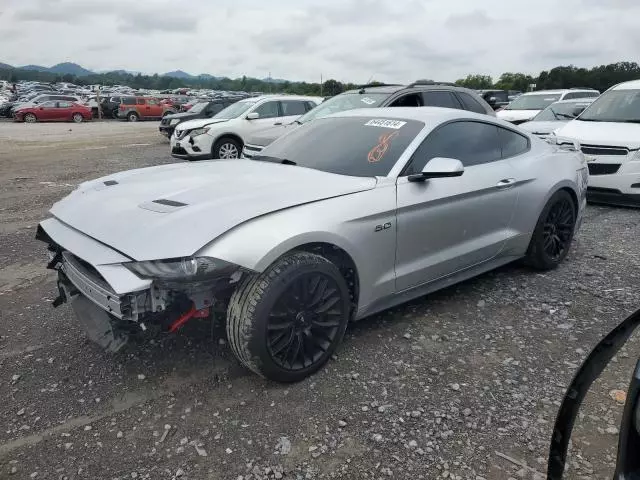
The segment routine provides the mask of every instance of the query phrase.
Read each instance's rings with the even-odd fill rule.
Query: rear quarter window
[[[498,136],[502,151],[502,158],[504,159],[520,155],[528,151],[530,147],[529,139],[523,135],[501,127],[498,127]]]
[[[127,105],[135,105],[136,103],[136,98],[134,97],[126,97],[122,98],[122,104]]]

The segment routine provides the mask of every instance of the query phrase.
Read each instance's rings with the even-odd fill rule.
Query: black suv
[[[483,90],[481,94],[482,98],[495,110],[497,110],[509,104],[510,100],[509,98],[510,94],[508,90]]]
[[[355,90],[351,90],[327,99],[315,108],[300,117],[293,124],[273,126],[257,132],[248,138],[243,150],[243,157],[251,158],[276,139],[300,125],[312,120],[338,112],[361,108],[390,107],[420,107],[427,106],[460,109],[488,115],[495,116],[495,112],[488,103],[479,96],[475,91],[454,85],[456,84],[436,82],[429,80],[419,80],[407,86],[374,84],[362,86]]]
[[[169,138],[171,137],[175,129],[176,125],[185,121],[197,119],[210,118],[237,101],[244,97],[229,97],[227,98],[220,98],[208,101],[204,100],[195,104],[186,112],[165,115],[162,119],[159,128],[159,132]]]

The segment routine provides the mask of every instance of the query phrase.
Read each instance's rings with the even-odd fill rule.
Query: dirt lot
[[[477,479],[536,478],[536,472],[545,472],[548,443],[558,404],[573,373],[596,341],[640,305],[640,211],[591,206],[567,263],[553,273],[541,274],[513,265],[363,321],[350,329],[337,356],[324,370],[301,384],[283,386],[263,381],[237,365],[219,328],[195,320],[178,334],[142,340],[116,355],[104,353],[88,342],[67,305],[55,310],[49,305],[55,295],[54,277],[45,271],[45,247],[34,239],[35,227],[51,205],[81,181],[119,170],[171,162],[167,141],[157,134],[157,123],[112,123],[81,125],[29,125],[0,123],[0,474],[1,479],[174,479],[344,478]],[[622,409],[609,395],[612,389],[625,389],[639,351],[635,337],[593,389],[575,432],[568,478],[611,478],[616,449],[615,429]]]

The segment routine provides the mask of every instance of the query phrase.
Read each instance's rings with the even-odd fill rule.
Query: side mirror
[[[254,120],[260,118],[260,117],[259,113],[255,112],[250,112],[246,117],[247,120]]]
[[[586,107],[575,107],[572,112],[572,116],[576,117],[579,115],[584,111]]]
[[[460,177],[464,172],[464,166],[460,160],[450,158],[436,157],[427,162],[427,163],[419,174],[409,175],[408,180],[411,182],[421,182],[428,179],[437,178]]]

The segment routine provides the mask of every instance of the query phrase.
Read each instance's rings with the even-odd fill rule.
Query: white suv
[[[590,173],[587,194],[589,200],[593,202],[602,202],[628,206],[640,206],[640,79],[619,84],[606,91],[588,107],[575,119],[555,131],[552,137],[553,143],[564,144],[578,143],[587,161]]]
[[[516,124],[516,125],[530,120],[543,110],[553,103],[563,100],[590,98],[598,97],[600,94],[597,90],[591,89],[587,89],[571,88],[573,89],[552,90],[538,91],[526,93],[519,96],[503,109],[496,112],[496,116],[501,119]]]
[[[319,97],[313,97],[282,95],[269,95],[245,99],[237,102],[226,108],[212,118],[193,120],[178,124],[171,138],[171,153],[173,157],[191,160],[210,159],[224,159],[239,158],[247,135],[270,126],[293,122],[297,118],[318,105],[323,99]]]

